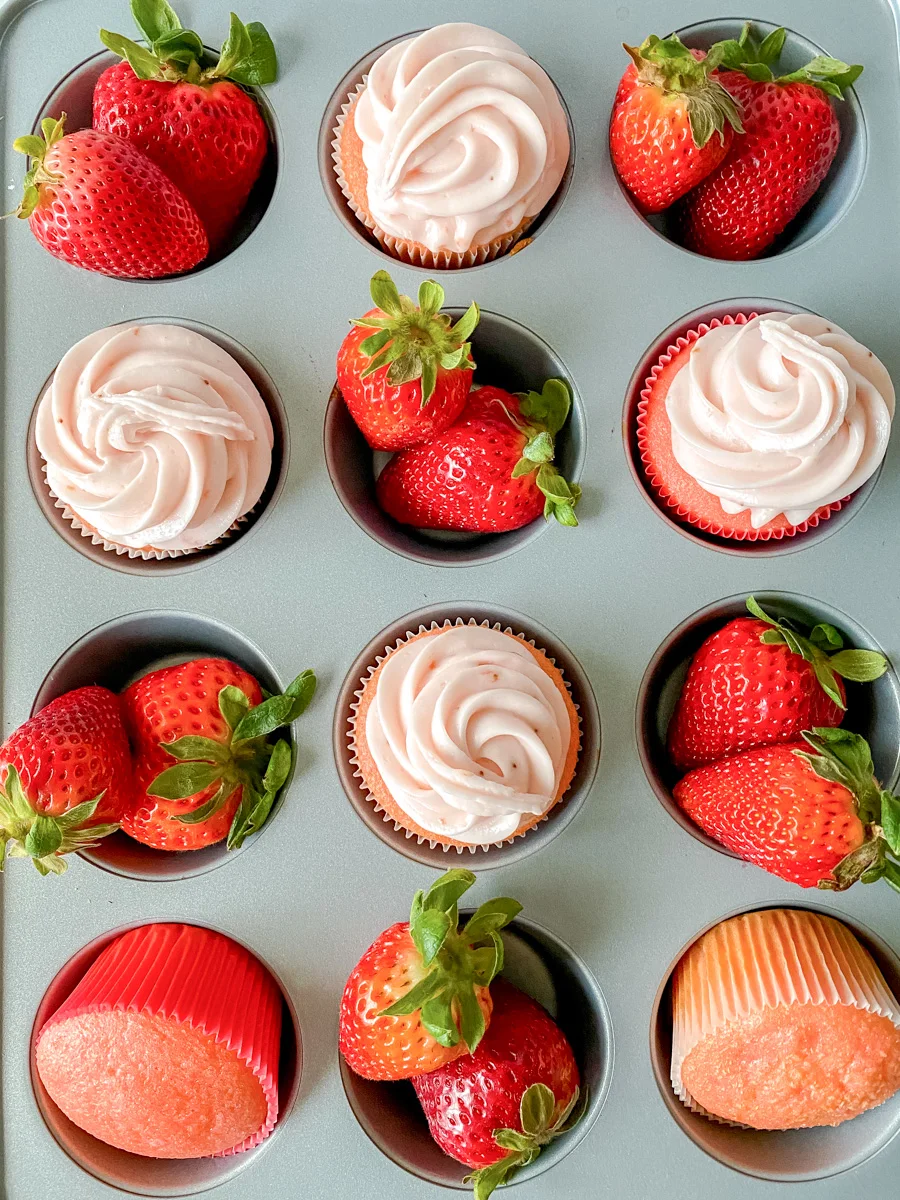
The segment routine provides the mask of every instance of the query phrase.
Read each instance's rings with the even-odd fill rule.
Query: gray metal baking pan
[[[344,1093],[336,1053],[337,1002],[349,969],[378,932],[407,913],[410,897],[435,871],[400,854],[361,822],[335,774],[330,737],[340,686],[352,662],[377,634],[413,610],[446,606],[516,612],[545,628],[582,664],[597,699],[604,743],[597,780],[570,825],[536,851],[478,877],[473,904],[501,891],[519,898],[529,919],[569,946],[604,991],[617,1059],[602,1112],[571,1152],[514,1186],[517,1200],[588,1200],[606,1192],[626,1200],[836,1200],[895,1191],[900,1138],[868,1157],[855,1151],[836,1176],[834,1146],[790,1185],[743,1173],[735,1155],[704,1153],[657,1088],[650,1049],[655,1001],[676,956],[704,927],[736,909],[813,901],[900,951],[896,899],[884,885],[858,886],[845,895],[807,894],[711,848],[675,824],[645,779],[633,733],[639,685],[658,647],[694,612],[747,591],[803,596],[848,616],[899,664],[898,438],[864,507],[833,533],[789,554],[733,556],[679,535],[634,487],[620,424],[629,382],[647,347],[692,311],[764,297],[824,313],[868,345],[899,380],[900,225],[894,218],[900,148],[897,7],[893,0],[758,0],[743,13],[705,0],[538,3],[483,0],[462,10],[418,2],[250,0],[240,16],[265,21],[280,49],[282,79],[267,92],[279,147],[268,205],[248,238],[218,263],[182,278],[151,284],[125,283],[77,271],[48,257],[17,221],[1,223],[3,731],[25,719],[51,666],[90,630],[129,614],[168,609],[232,629],[284,680],[313,664],[321,690],[297,727],[298,769],[271,826],[230,861],[190,878],[154,880],[118,875],[79,858],[63,879],[46,880],[14,861],[2,880],[3,1181],[9,1200],[97,1200],[122,1194],[67,1156],[47,1128],[33,1094],[27,1047],[46,988],[75,954],[111,930],[153,919],[197,920],[237,937],[273,968],[297,1016],[304,1052],[299,1091],[269,1146],[214,1190],[224,1200],[298,1194],[309,1200],[438,1200],[444,1189],[406,1172],[368,1139]],[[504,557],[446,569],[392,552],[355,523],[332,485],[321,448],[335,354],[349,319],[368,308],[368,279],[385,262],[337,218],[318,170],[319,127],[334,90],[351,69],[384,41],[450,18],[472,19],[511,35],[548,70],[570,109],[578,149],[569,191],[531,246],[482,268],[443,276],[450,306],[477,302],[545,342],[577,389],[584,413],[581,528],[545,530]],[[191,568],[143,575],[107,568],[67,543],[47,520],[29,487],[26,448],[30,413],[48,374],[75,340],[107,324],[162,316],[212,326],[256,358],[284,402],[292,448],[283,490],[250,535]],[[787,25],[809,43],[865,66],[839,170],[779,253],[754,263],[724,263],[691,256],[638,217],[617,183],[605,150],[608,114],[626,59],[620,43],[701,25],[698,36],[741,16]],[[97,28],[129,29],[123,0],[15,0],[0,7],[0,95],[5,210],[14,206],[24,163],[9,147],[69,73],[98,52]],[[228,26],[226,0],[182,0],[181,16],[214,44]],[[414,292],[423,274],[398,263],[391,269],[402,291]]]

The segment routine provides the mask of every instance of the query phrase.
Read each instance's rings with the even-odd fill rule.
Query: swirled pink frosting
[[[486,845],[511,837],[527,815],[541,815],[553,805],[559,789],[572,734],[567,707],[555,684],[522,641],[484,626],[455,626],[433,635],[407,642],[391,653],[382,667],[366,720],[366,739],[370,753],[395,803],[423,829],[467,844]]]
[[[186,551],[212,544],[258,502],[270,474],[273,442],[272,422],[257,388],[235,359],[211,340],[182,326],[151,324],[110,327],[87,336],[66,353],[40,403],[36,423],[36,437],[50,489],[82,521],[109,542],[129,548]]]
[[[379,226],[392,236],[425,245],[429,249],[462,252],[516,230],[526,218],[537,215],[550,200],[563,177],[569,154],[568,124],[556,90],[545,71],[510,39],[483,27],[463,22],[438,26],[389,48],[374,64],[354,112],[355,127],[363,144],[369,210]]]

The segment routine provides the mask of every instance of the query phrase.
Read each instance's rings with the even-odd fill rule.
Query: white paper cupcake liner
[[[530,833],[549,818],[551,814],[565,803],[574,779],[560,799],[554,802],[535,824],[528,829],[496,842],[482,845],[473,844],[450,846],[436,840],[415,834],[385,811],[375,796],[368,790],[355,751],[355,726],[356,714],[366,685],[379,666],[394,650],[398,649],[416,635],[427,631],[468,625],[489,628],[510,634],[541,652],[553,666],[557,666],[555,659],[532,639],[499,622],[478,621],[474,618],[457,617],[453,620],[447,619],[442,622],[433,621],[427,626],[421,623],[416,630],[408,630],[392,644],[386,646],[383,654],[378,654],[360,681],[360,686],[354,693],[355,699],[350,706],[351,715],[347,720],[347,734],[349,761],[354,768],[354,776],[359,782],[360,789],[384,822],[393,825],[396,832],[402,832],[407,840],[415,839],[418,845],[426,844],[432,849],[439,849],[446,853],[456,852],[460,856],[466,851],[473,855],[510,844]],[[571,686],[560,666],[559,669],[566,688],[575,709],[581,743],[582,718],[580,708],[572,695]],[[579,757],[583,748],[579,745]]]
[[[368,76],[364,75],[343,104],[333,133],[332,156],[336,178],[349,207],[356,217],[372,234],[387,253],[403,262],[427,268],[444,269],[459,269],[479,265],[508,253],[522,240],[539,213],[526,218],[514,231],[487,244],[464,252],[456,252],[446,249],[431,251],[417,243],[387,233],[366,213],[356,203],[344,176],[341,164],[341,133],[348,111],[358,96],[365,88]]]
[[[704,945],[715,942],[714,952],[703,956],[687,951],[673,973],[673,1020],[671,1080],[675,1093],[688,1108],[724,1125],[737,1124],[712,1114],[692,1098],[682,1079],[682,1067],[689,1053],[700,1041],[732,1022],[739,1021],[765,1008],[795,1004],[847,1005],[886,1017],[900,1029],[900,1007],[871,956],[842,922],[809,910],[781,909],[747,913],[725,921],[703,935]]]
[[[181,550],[168,550],[149,547],[139,548],[127,547],[107,540],[95,529],[89,525],[63,501],[58,497],[48,483],[46,463],[41,466],[44,482],[56,508],[60,510],[62,517],[79,533],[90,540],[93,544],[121,556],[148,561],[161,561],[182,558],[205,551],[228,540],[245,525],[256,512],[260,502],[233,523],[231,527],[217,539],[203,546]]]

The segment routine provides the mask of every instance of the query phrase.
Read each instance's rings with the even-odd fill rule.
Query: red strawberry
[[[35,237],[52,255],[76,266],[120,278],[155,278],[179,273],[195,267],[208,254],[208,238],[190,202],[150,159],[124,139],[89,129],[64,135],[65,113],[57,121],[47,117],[42,123],[43,137],[31,135],[15,139],[14,149],[31,157],[23,199],[15,215],[28,220]]]
[[[747,260],[755,257],[767,249],[816,192],[833,162],[840,140],[840,128],[829,97],[841,98],[864,69],[823,56],[815,57],[806,67],[775,79],[770,66],[780,55],[785,38],[784,29],[775,30],[760,45],[751,37],[749,23],[738,40],[722,43],[725,65],[735,69],[722,73],[721,81],[742,108],[745,136],[736,140],[721,166],[685,199],[680,215],[685,246],[700,253],[722,259]]]
[[[341,345],[337,359],[337,381],[345,404],[373,450],[394,451],[427,441],[444,431],[461,413],[470,391],[473,367],[468,339],[478,323],[479,311],[474,302],[456,324],[440,310],[444,302],[444,289],[432,281],[425,281],[419,289],[418,308],[408,296],[401,296],[388,273],[381,269],[371,279],[370,292],[377,307],[358,320]]]
[[[129,686],[122,695],[122,704],[135,758],[134,800],[122,817],[122,829],[134,839],[160,850],[193,850],[227,838],[231,850],[263,825],[291,768],[291,746],[285,738],[272,743],[267,735],[296,719],[311,700],[317,682],[312,671],[304,671],[286,690],[285,695],[265,698],[256,680],[238,665],[225,659],[207,658],[153,671]]]
[[[431,1071],[477,1048],[491,1019],[490,983],[503,966],[503,944],[498,931],[521,911],[521,904],[503,897],[483,904],[460,931],[458,927],[458,900],[476,880],[473,872],[456,868],[442,875],[427,892],[416,892],[409,923],[396,923],[375,939],[352,972],[345,987],[340,1008],[339,1047],[350,1069],[365,1078],[379,1080],[400,1080]]]
[[[900,853],[900,799],[882,790],[876,781],[869,746],[863,738],[844,729],[819,728],[803,734],[803,741],[751,750],[689,773],[673,788],[677,803],[704,831],[742,858],[803,887],[844,890],[858,880],[867,883],[883,877],[900,892],[900,865],[895,860]]]
[[[819,623],[806,635],[792,621],[774,621],[751,596],[746,602],[752,617],[736,618],[705,640],[693,657],[668,730],[668,751],[674,765],[685,771],[755,747],[798,740],[803,730],[822,725],[840,725],[845,712],[846,693],[841,677],[860,683],[875,680],[887,670],[887,660],[878,652],[844,649],[842,636],[831,624]]]
[[[526,525],[541,515],[554,516],[561,525],[577,526],[574,510],[582,489],[566,481],[552,464],[555,436],[567,418],[571,403],[568,388],[562,380],[548,379],[541,394],[531,392],[517,396],[496,387],[486,386],[473,391],[459,421],[426,445],[409,449],[393,457],[379,476],[376,487],[378,501],[385,512],[399,522],[420,528],[478,532],[508,531]]]
[[[68,692],[51,702],[10,735],[0,749],[0,870],[5,856],[30,857],[41,875],[64,873],[66,867],[65,854],[95,845],[97,841],[115,831],[132,793],[132,764],[118,696],[103,687],[91,686]]]
[[[245,206],[253,186],[261,172],[269,144],[269,132],[255,100],[242,86],[270,84],[277,76],[276,52],[266,29],[256,21],[246,26],[232,13],[229,36],[215,65],[209,65],[199,35],[181,27],[180,20],[166,0],[145,0],[131,9],[149,48],[102,29],[100,36],[104,45],[127,60],[105,70],[96,83],[93,100],[93,128],[128,139],[154,161],[191,202],[201,218],[213,249],[225,239]]]
[[[474,1181],[477,1200],[484,1200],[520,1166],[535,1160],[542,1147],[576,1123],[569,1120],[579,1096],[579,1071],[571,1048],[564,1034],[539,1004],[501,978],[492,986],[493,1010],[490,1027],[475,1052],[411,1081],[426,1115],[431,1135],[445,1153],[476,1170],[469,1179]]]
[[[653,213],[666,209],[718,167],[732,143],[735,130],[742,132],[739,108],[714,73],[723,53],[715,48],[707,55],[688,49],[675,34],[663,40],[653,35],[637,47],[623,46],[633,59],[620,81],[611,116],[609,139],[611,158],[619,176],[644,212]]]

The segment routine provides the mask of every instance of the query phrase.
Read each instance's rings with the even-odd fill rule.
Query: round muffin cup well
[[[73,955],[50,981],[35,1015],[29,1045],[30,1075],[34,1099],[49,1132],[66,1155],[84,1171],[112,1187],[136,1195],[171,1198],[197,1194],[218,1186],[250,1167],[279,1134],[294,1105],[300,1086],[302,1063],[302,1041],[299,1020],[291,998],[274,970],[249,946],[229,932],[190,917],[162,917],[162,921],[197,925],[225,935],[255,956],[271,976],[281,992],[283,1004],[278,1085],[279,1115],[271,1135],[257,1147],[238,1154],[215,1158],[173,1160],[153,1159],[115,1148],[85,1132],[69,1120],[49,1096],[36,1070],[34,1046],[45,1021],[58,1009],[103,950],[120,935],[149,922],[136,921],[100,935]]]
[[[54,664],[43,681],[33,703],[31,716],[62,694],[82,686],[101,685],[117,693],[150,671],[199,657],[224,657],[234,661],[251,673],[268,692],[279,695],[285,688],[269,659],[248,638],[210,617],[170,610],[136,612],[113,619],[80,637]],[[228,851],[223,841],[199,850],[178,852],[155,850],[118,831],[78,856],[112,874],[134,879],[170,881],[198,876],[235,859],[262,837],[275,820],[293,779],[293,766],[264,827],[235,850]],[[292,730],[285,731],[292,748],[296,749]]]
[[[119,323],[112,327],[155,324],[178,325],[206,337],[228,353],[247,374],[259,392],[271,420],[273,429],[273,446],[269,478],[261,496],[253,508],[211,545],[173,557],[132,557],[126,552],[107,547],[99,536],[86,530],[57,499],[47,483],[44,460],[37,447],[35,432],[38,409],[55,373],[55,367],[41,388],[29,420],[25,448],[28,477],[37,503],[48,522],[67,544],[92,561],[123,573],[155,577],[168,573],[194,570],[234,550],[242,539],[259,527],[280,496],[287,474],[290,458],[290,437],[286,410],[274,382],[256,358],[244,347],[226,334],[200,322],[166,317],[149,317]]]
[[[691,661],[701,644],[733,618],[749,615],[746,606],[747,592],[714,602],[689,616],[668,635],[651,659],[639,687],[635,716],[635,735],[639,757],[649,785],[664,809],[682,828],[708,847],[732,858],[737,856],[701,830],[678,805],[671,791],[682,775],[669,760],[666,748],[667,731]],[[885,788],[894,788],[900,780],[900,679],[891,665],[879,680],[862,684],[848,683],[846,727],[862,735],[870,744],[877,777]],[[792,618],[804,626],[826,621],[843,633],[847,647],[883,652],[869,633],[846,613],[818,600],[790,592],[753,592],[762,609],[779,618]]]
[[[553,196],[541,212],[530,221],[522,236],[505,251],[484,261],[455,267],[424,265],[396,256],[383,246],[373,232],[355,213],[343,191],[336,172],[335,149],[336,132],[342,123],[349,102],[361,89],[372,66],[391,46],[416,36],[425,30],[419,29],[389,39],[361,58],[340,81],[329,99],[321,121],[318,140],[318,157],[319,173],[326,196],[337,217],[354,238],[389,263],[400,263],[411,270],[444,275],[459,271],[469,271],[502,261],[523,250],[547,227],[564,202],[575,169],[575,139],[573,122],[564,98],[554,82],[567,122],[569,138],[569,158],[562,180]]]
[[[474,534],[419,530],[397,523],[379,507],[375,487],[377,475],[376,457],[349,413],[336,383],[327,402],[324,426],[324,454],[331,482],[344,508],[360,528],[382,546],[406,558],[431,566],[473,566],[500,559],[526,546],[558,523],[540,517],[522,528],[502,533]],[[566,425],[555,437],[557,467],[571,483],[580,483],[587,450],[587,422],[583,400],[569,370],[556,351],[531,330],[504,316],[482,309],[479,322],[471,338],[472,352],[476,364],[473,385],[491,384],[512,392],[538,390],[551,378],[562,378],[568,385],[573,402]],[[579,531],[555,528],[552,535],[577,540]],[[443,309],[456,321],[463,315],[465,308],[449,307]]]
[[[853,87],[844,91],[844,99],[831,101],[842,132],[840,146],[828,174],[813,197],[764,254],[755,259],[722,262],[729,269],[744,266],[792,253],[830,234],[850,209],[862,185],[868,163],[868,140],[864,111]],[[685,44],[692,48],[707,49],[715,42],[739,36],[745,20],[732,18],[699,22],[675,31]],[[679,238],[673,208],[653,215],[642,213],[630,193],[614,171],[621,190],[633,213],[652,233],[696,260],[706,257],[684,247]],[[807,64],[813,57],[828,53],[806,37],[787,27],[787,35],[778,73],[787,73]],[[780,26],[772,23],[753,19],[753,31],[760,39]],[[830,50],[838,58],[846,57],[839,46]]]
[[[335,762],[340,780],[355,812],[376,836],[409,859],[443,871],[458,863],[481,871],[521,860],[547,844],[573,820],[590,793],[599,763],[601,742],[600,719],[592,687],[581,665],[564,645],[541,625],[515,612],[479,604],[432,605],[406,615],[379,632],[354,660],[342,685],[335,708],[332,739]],[[581,747],[572,782],[560,802],[551,807],[546,817],[526,833],[498,846],[447,848],[420,839],[397,824],[375,804],[355,765],[349,738],[357,695],[364,679],[390,646],[420,629],[458,620],[494,623],[523,637],[548,655],[563,674],[580,717]]]
[[[832,917],[845,924],[874,958],[895,996],[900,996],[900,956],[867,926],[824,905],[800,901],[791,903],[765,902],[728,912],[699,931],[678,952],[666,970],[652,1005],[649,1035],[651,1066],[662,1100],[681,1130],[704,1152],[726,1167],[752,1177],[784,1183],[825,1179],[861,1165],[885,1147],[900,1130],[900,1092],[879,1107],[839,1126],[785,1131],[761,1131],[720,1123],[686,1107],[674,1092],[670,1076],[672,1044],[672,973],[686,951],[698,938],[719,923],[737,914],[774,908],[806,909]]]
[[[158,279],[126,279],[127,283],[166,283],[176,279],[193,277],[219,263],[240,247],[250,236],[262,220],[275,194],[281,171],[280,129],[273,109],[264,91],[259,88],[249,88],[269,131],[269,149],[260,175],[232,232],[225,242],[193,269],[179,275],[162,277]],[[67,133],[92,127],[93,88],[101,74],[111,66],[122,61],[121,57],[103,49],[71,69],[50,91],[36,115],[31,132],[39,135],[41,121],[47,117],[57,118],[65,111]],[[205,47],[211,61],[218,58],[218,51]]]
[[[570,1040],[584,1086],[588,1089],[588,1106],[575,1128],[543,1149],[534,1163],[515,1172],[509,1185],[534,1179],[570,1153],[589,1133],[606,1101],[613,1071],[614,1043],[611,1019],[603,993],[589,968],[568,945],[547,929],[520,916],[502,931],[506,960],[502,976],[543,1005]],[[354,1074],[338,1053],[342,1085],[353,1114],[369,1140],[397,1166],[428,1183],[471,1192],[471,1185],[462,1182],[469,1169],[444,1153],[430,1135],[424,1114],[410,1082],[389,1083],[370,1081]],[[471,911],[461,913],[464,919]]]
[[[716,302],[685,314],[660,334],[648,348],[636,366],[627,387],[622,421],[623,439],[627,461],[633,478],[645,500],[670,527],[692,542],[726,554],[742,557],[783,555],[801,550],[838,532],[858,513],[875,488],[883,466],[879,466],[870,479],[827,517],[803,531],[786,537],[744,541],[710,533],[679,519],[674,509],[657,492],[651,483],[642,460],[638,425],[639,407],[644,389],[653,369],[670,348],[692,331],[713,321],[756,313],[762,315],[772,312],[807,313],[813,311],[790,302],[766,298],[748,297]]]

